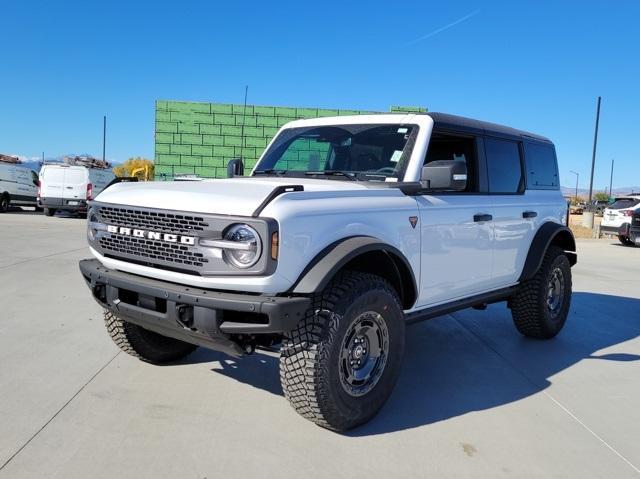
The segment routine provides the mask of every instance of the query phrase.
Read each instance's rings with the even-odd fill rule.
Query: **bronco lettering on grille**
[[[196,244],[196,237],[165,233],[144,230],[125,227],[121,227],[113,225],[107,225],[107,231],[110,233],[139,238],[146,238],[152,240],[158,240],[192,246]]]

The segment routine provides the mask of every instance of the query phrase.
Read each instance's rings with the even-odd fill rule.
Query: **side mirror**
[[[463,191],[467,185],[467,170],[466,165],[463,161],[440,160],[428,163],[422,170],[421,181],[423,187],[427,189],[436,190],[444,190]]]
[[[240,176],[244,175],[244,167],[243,162],[241,158],[235,158],[237,159],[232,159],[228,162],[227,169],[227,178],[231,178],[235,176]]]

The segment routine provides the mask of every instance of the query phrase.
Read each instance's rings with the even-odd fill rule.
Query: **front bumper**
[[[638,245],[640,245],[640,227],[634,227],[636,226],[629,228],[629,237],[631,241]]]
[[[107,268],[95,259],[85,259],[79,263],[81,272],[98,303],[124,320],[163,335],[237,356],[244,353],[237,337],[249,338],[253,335],[268,334],[279,334],[290,331],[296,327],[311,303],[310,298],[298,297],[264,296],[242,293],[232,293],[189,287],[139,276]]]
[[[87,204],[86,200],[82,199],[71,199],[52,197],[41,197],[38,203],[40,207],[44,207],[52,209],[60,210],[77,211],[87,211]]]
[[[600,228],[601,233],[605,233],[613,235],[627,235],[628,230],[629,226],[629,223],[624,223],[619,226],[611,226],[601,225]]]

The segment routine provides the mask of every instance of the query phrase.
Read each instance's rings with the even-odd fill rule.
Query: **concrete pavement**
[[[77,268],[77,260],[87,256],[84,220],[19,213],[0,216],[0,478],[66,478],[361,477],[640,477],[640,248],[619,247],[612,241],[580,240],[578,265],[574,269],[574,296],[569,322],[558,338],[544,343],[519,337],[504,305],[492,305],[485,311],[468,310],[409,327],[404,371],[389,402],[372,422],[344,436],[321,429],[297,416],[282,396],[277,373],[277,355],[260,353],[239,361],[202,348],[180,363],[162,367],[145,364],[117,351],[104,330],[100,309],[91,299]]]

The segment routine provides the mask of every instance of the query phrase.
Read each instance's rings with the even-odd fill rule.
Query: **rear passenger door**
[[[489,191],[493,206],[494,243],[492,277],[492,287],[497,288],[510,285],[517,282],[537,226],[539,212],[536,207],[526,195],[526,182],[524,173],[523,142],[516,138],[484,137],[484,143],[488,177]]]

